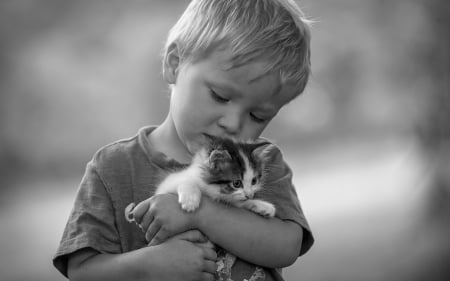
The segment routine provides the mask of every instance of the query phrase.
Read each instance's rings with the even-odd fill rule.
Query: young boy
[[[291,181],[292,175],[290,168],[286,165],[278,148],[274,147],[268,155],[267,176],[263,188],[271,191],[263,195],[277,207],[276,218],[267,219],[246,210],[223,205],[203,196],[199,209],[189,213],[180,209],[176,195],[170,194],[152,196],[158,183],[158,175],[176,162],[188,163],[195,152],[207,139],[206,135],[227,136],[244,140],[256,140],[280,109],[304,90],[310,71],[309,28],[300,10],[292,0],[193,0],[169,34],[163,61],[163,77],[171,87],[170,109],[164,122],[159,126],[142,128],[135,137],[113,143],[100,149],[88,164],[60,245],[54,259],[55,267],[72,280],[213,280],[217,267],[215,263],[217,257],[213,243],[238,257],[233,267],[231,279],[236,280],[250,279],[257,265],[264,269],[258,280],[283,280],[279,269],[290,265],[312,245],[313,239]],[[135,209],[136,220],[140,223],[142,229],[125,221],[124,210],[130,202],[141,202]]]

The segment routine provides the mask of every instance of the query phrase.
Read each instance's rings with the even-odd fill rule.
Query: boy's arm
[[[70,280],[147,280],[212,280],[216,267],[215,265],[216,255],[213,249],[213,245],[198,231],[189,231],[172,238],[165,242],[157,246],[147,247],[121,254],[107,254],[101,253],[91,248],[84,248],[74,253],[69,256],[68,273]]]
[[[277,208],[276,214],[277,218],[267,219],[246,210],[232,207],[216,203],[206,197],[202,197],[201,207],[193,213],[187,213],[180,209],[176,195],[158,195],[144,201],[135,209],[138,216],[138,221],[146,232],[147,241],[153,239],[152,244],[158,244],[173,235],[185,230],[197,228],[206,234],[211,240],[237,256],[250,262],[264,266],[275,268],[288,266],[294,262],[299,255],[303,254],[311,247],[313,240],[308,224],[303,214],[294,188],[292,184],[292,172],[285,162],[279,149],[275,146],[264,148],[266,178],[264,178],[264,187],[260,193],[261,198],[275,204]]]
[[[204,198],[202,205],[194,219],[194,224],[210,239],[222,247],[240,258],[262,266],[273,268],[280,268],[290,266],[295,262],[299,255],[301,247],[303,235],[302,227],[293,221],[283,220],[276,218],[268,219],[247,210],[216,203],[208,198]]]
[[[206,196],[202,197],[201,206],[193,213],[189,213],[182,210],[177,201],[177,196],[173,194],[161,194],[150,198],[137,205],[134,211],[135,218],[146,232],[146,238],[151,241],[149,245],[156,245],[175,234],[191,229],[199,229],[212,241],[237,256],[252,263],[267,267],[276,268],[285,267],[294,263],[299,254],[303,236],[302,228],[296,223],[275,218],[270,219],[264,218],[250,211],[214,202]]]

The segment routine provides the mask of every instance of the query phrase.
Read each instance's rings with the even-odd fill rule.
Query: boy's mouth
[[[201,134],[205,137],[205,139],[209,141],[213,139],[221,138],[228,139],[232,139],[236,140],[237,139],[230,136],[224,135],[226,134],[213,135],[205,133]]]
[[[209,143],[212,140],[218,137],[213,135],[212,135],[204,133],[202,134],[203,140],[201,141],[205,141]]]
[[[197,145],[200,147],[209,145],[214,138],[214,136],[204,133],[202,133],[196,141]]]

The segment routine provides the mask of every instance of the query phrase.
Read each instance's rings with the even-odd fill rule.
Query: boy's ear
[[[167,49],[167,51],[163,64],[163,76],[167,83],[170,84],[175,84],[176,82],[177,75],[180,64],[180,60],[178,48],[176,44],[172,43]]]

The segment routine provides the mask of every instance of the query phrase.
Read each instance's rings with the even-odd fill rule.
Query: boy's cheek
[[[254,140],[258,139],[266,127],[268,123],[267,124],[261,125],[249,125],[241,134],[240,139],[245,140]]]

